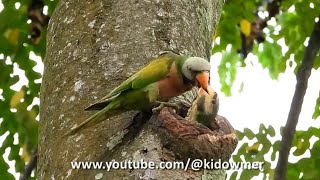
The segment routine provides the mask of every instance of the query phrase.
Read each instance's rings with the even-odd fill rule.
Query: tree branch
[[[36,148],[32,153],[31,159],[30,160],[28,164],[26,165],[23,173],[21,173],[19,180],[28,180],[30,177],[32,172],[35,168],[37,164],[38,150],[38,148]]]
[[[279,152],[279,159],[275,170],[275,174],[274,179],[277,180],[285,180],[286,176],[288,161],[288,156],[291,148],[293,137],[294,136],[300,113],[306,91],[307,90],[308,82],[315,59],[320,48],[320,21],[315,23],[314,29],[311,35],[303,57],[301,67],[300,67],[296,76],[297,82],[288,117],[283,133],[282,139]]]

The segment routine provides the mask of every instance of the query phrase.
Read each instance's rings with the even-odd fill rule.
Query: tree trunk
[[[151,160],[157,162],[166,154],[161,138],[152,128],[152,123],[143,123],[151,116],[129,112],[103,122],[96,126],[89,128],[69,137],[62,136],[72,128],[93,114],[84,111],[84,108],[105,95],[116,86],[146,64],[151,58],[155,57],[162,51],[172,50],[178,53],[209,58],[213,31],[219,19],[223,0],[201,0],[179,1],[160,0],[156,1],[143,0],[139,1],[109,0],[85,1],[61,0],[51,18],[48,29],[46,57],[44,63],[45,67],[41,92],[40,124],[38,174],[38,179],[94,179],[112,179],[116,177],[137,179],[141,178],[150,179],[163,179],[167,177],[175,179],[201,178],[204,171],[162,170],[119,170],[109,173],[105,170],[76,170],[71,168],[71,161],[110,161],[114,159],[118,161],[129,159],[137,160],[142,159]],[[135,123],[131,124],[134,119]]]

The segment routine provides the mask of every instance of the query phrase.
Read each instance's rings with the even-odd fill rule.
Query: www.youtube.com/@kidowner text
[[[72,169],[104,169],[108,171],[112,170],[123,169],[183,169],[185,172],[189,169],[196,171],[203,169],[210,170],[216,170],[220,169],[231,170],[258,170],[262,171],[264,162],[226,162],[219,160],[218,161],[203,159],[204,160],[199,159],[195,159],[191,160],[190,158],[185,162],[181,161],[165,162],[155,162],[142,159],[137,161],[133,160],[115,161],[103,162],[77,161],[71,162]]]

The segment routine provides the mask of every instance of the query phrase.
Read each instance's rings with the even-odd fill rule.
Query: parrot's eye
[[[190,66],[187,66],[187,68],[189,71],[193,71],[192,70]]]
[[[196,74],[199,74],[203,72],[204,71],[192,71]]]

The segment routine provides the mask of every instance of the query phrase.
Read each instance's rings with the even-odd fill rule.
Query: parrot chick
[[[99,123],[109,118],[127,111],[133,110],[144,111],[148,111],[157,104],[168,101],[171,98],[190,90],[194,86],[201,87],[204,91],[208,91],[208,87],[210,64],[207,60],[199,57],[190,57],[176,54],[172,52],[167,52],[160,55],[139,71],[131,76],[99,101],[88,107],[84,110],[90,111],[95,110],[99,110],[97,113],[87,119],[79,125],[72,129],[67,135],[73,134],[79,130]]]
[[[208,90],[207,92],[201,88],[199,89],[198,94],[198,98],[193,102],[190,113],[190,119],[191,121],[195,121],[204,125],[210,129],[212,130],[219,129],[220,127],[215,119],[218,112],[219,106],[219,101],[217,93],[209,86],[208,85]]]

